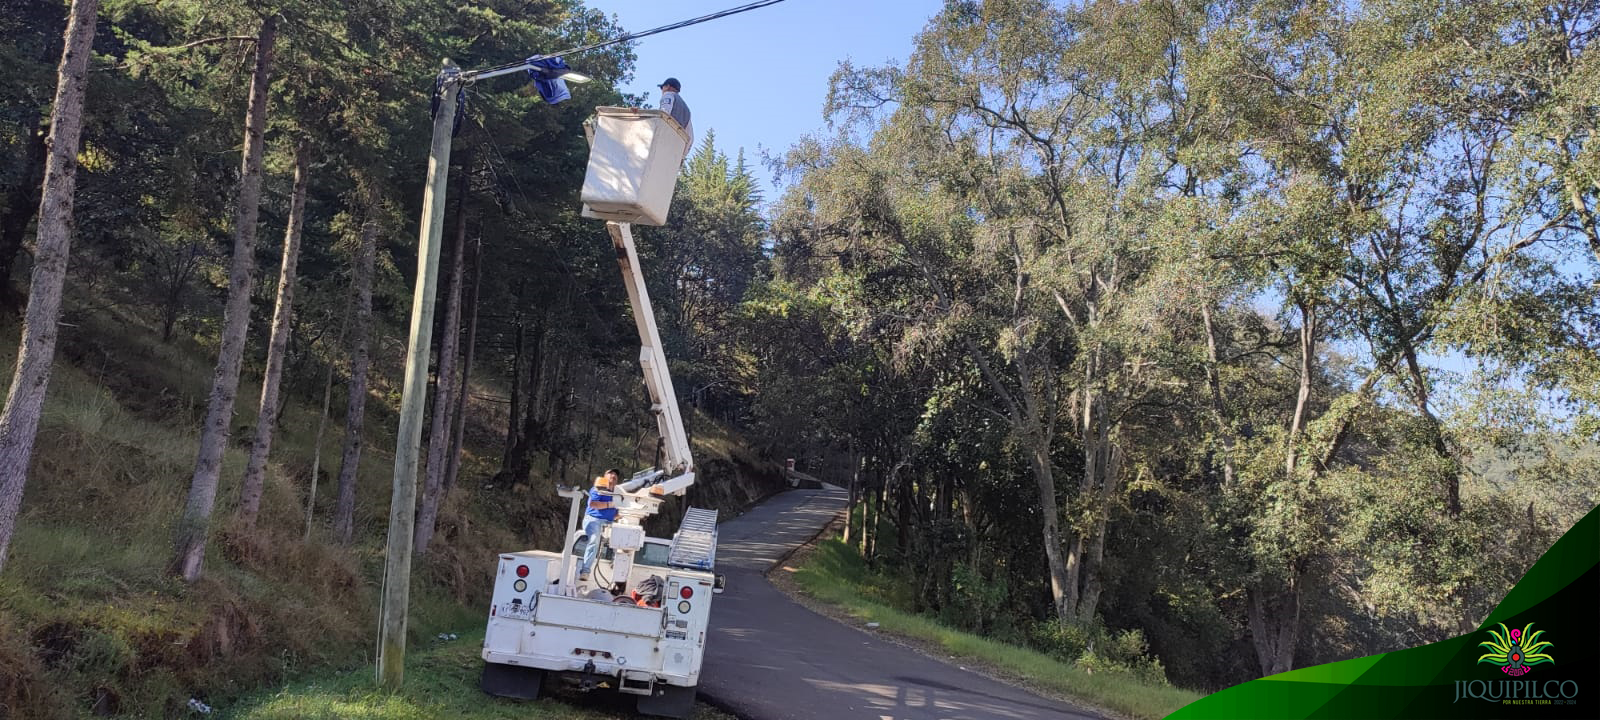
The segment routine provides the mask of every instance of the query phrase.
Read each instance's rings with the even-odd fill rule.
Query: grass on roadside
[[[429,641],[430,646],[413,647],[407,659],[404,688],[393,694],[376,688],[371,667],[303,680],[273,692],[251,697],[219,714],[227,720],[431,720],[438,717],[466,720],[603,720],[635,717],[630,697],[602,690],[588,695],[545,697],[533,702],[490,697],[478,689],[482,662],[479,655],[483,635],[481,631],[446,642]],[[692,715],[693,720],[730,720],[729,716],[701,704]]]
[[[999,642],[949,627],[930,618],[902,611],[869,596],[868,573],[858,553],[843,543],[833,539],[822,541],[793,574],[794,581],[807,595],[834,606],[863,621],[880,623],[879,631],[937,647],[940,651],[1020,679],[1024,683],[1128,716],[1153,720],[1167,715],[1200,698],[1202,694],[1166,685],[1151,684],[1125,673],[1104,672],[1092,674],[1074,665],[1037,651]]]

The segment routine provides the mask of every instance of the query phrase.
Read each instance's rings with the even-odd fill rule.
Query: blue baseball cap
[[[681,90],[681,85],[676,78],[669,77],[658,86],[658,88],[672,87],[675,90]]]

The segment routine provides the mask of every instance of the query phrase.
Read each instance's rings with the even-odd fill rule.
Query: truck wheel
[[[638,697],[637,710],[641,714],[674,718],[681,720],[688,718],[693,709],[696,693],[696,687],[682,687],[663,684],[656,684],[651,695]]]
[[[539,697],[544,673],[539,669],[485,662],[479,687],[487,694],[502,697],[527,700],[534,700]]]

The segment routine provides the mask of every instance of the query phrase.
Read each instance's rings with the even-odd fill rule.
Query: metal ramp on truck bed
[[[670,547],[668,564],[674,566],[710,571],[713,565],[715,556],[717,537],[717,511],[712,509],[688,508]]]

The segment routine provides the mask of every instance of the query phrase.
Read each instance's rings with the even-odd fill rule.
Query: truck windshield
[[[660,567],[668,567],[668,560],[671,546],[665,544],[646,542],[636,554],[635,559],[636,564]]]
[[[669,567],[668,561],[670,553],[670,546],[666,544],[646,541],[639,551],[635,553],[634,561],[636,565],[642,565],[665,568]],[[586,544],[586,538],[580,537],[575,541],[573,552],[575,556],[581,556]],[[613,552],[610,547],[602,547],[601,559],[609,561],[613,558]]]

